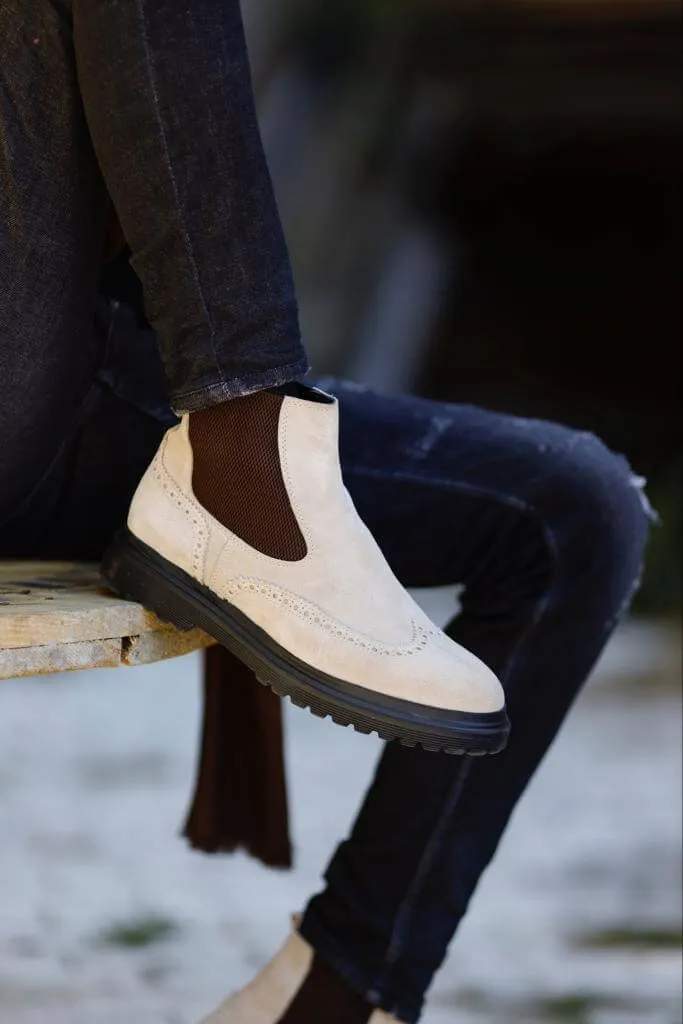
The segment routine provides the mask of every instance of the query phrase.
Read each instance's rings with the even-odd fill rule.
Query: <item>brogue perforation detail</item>
[[[230,582],[225,589],[225,595],[228,599],[242,593],[253,593],[268,598],[306,622],[324,629],[330,636],[342,640],[370,653],[382,656],[399,657],[415,655],[423,651],[432,637],[439,635],[439,631],[434,627],[428,628],[411,620],[412,634],[410,642],[404,646],[386,645],[373,641],[341,624],[312,603],[303,600],[289,592],[253,578],[241,577]]]
[[[164,461],[165,444],[154,462],[152,468],[155,479],[166,495],[183,513],[187,517],[192,528],[193,538],[193,545],[191,565],[193,573],[197,578],[201,578],[203,563],[203,556],[209,536],[209,530],[198,505],[193,502],[184,494],[176,483],[166,467]]]

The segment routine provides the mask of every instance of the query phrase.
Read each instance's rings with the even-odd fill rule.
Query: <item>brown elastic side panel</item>
[[[198,501],[215,519],[249,545],[265,555],[287,561],[299,561],[307,555],[307,546],[291,505],[284,482],[280,462],[278,440],[279,421],[283,398],[271,392],[263,391],[252,395],[231,400],[221,405],[189,414],[189,435],[194,457],[193,490]]]

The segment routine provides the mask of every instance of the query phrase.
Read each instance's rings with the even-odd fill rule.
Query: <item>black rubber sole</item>
[[[352,726],[361,733],[375,732],[384,740],[399,740],[403,745],[454,754],[479,755],[497,753],[505,747],[509,733],[509,724],[505,710],[490,714],[442,711],[383,695],[318,672],[283,649],[238,609],[224,600],[138,539],[126,529],[115,538],[105,555],[101,568],[103,579],[120,596],[140,603],[180,630],[201,628],[251,668],[260,682],[281,696],[323,718],[330,716],[340,726]]]

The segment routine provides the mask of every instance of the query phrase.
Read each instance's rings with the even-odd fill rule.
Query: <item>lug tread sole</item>
[[[389,715],[385,706],[365,710],[357,706],[357,701],[345,700],[341,681],[339,693],[331,697],[315,690],[315,672],[310,667],[292,664],[294,659],[237,609],[229,605],[125,530],[113,541],[102,562],[101,573],[108,586],[125,599],[137,601],[155,613],[158,618],[181,631],[197,628],[203,629],[250,668],[259,682],[282,698],[288,697],[293,704],[322,719],[329,718],[340,727],[350,727],[362,734],[374,733],[386,742],[398,740],[403,746],[456,755],[479,756],[497,753],[505,747],[509,727],[504,713],[485,735],[467,733],[467,728],[445,727],[435,710],[435,720],[424,727],[409,721],[409,702],[403,702],[408,712],[400,718]],[[319,678],[328,680],[327,690],[334,681],[320,673]],[[369,700],[373,691],[366,691]],[[240,631],[247,642],[239,638]]]

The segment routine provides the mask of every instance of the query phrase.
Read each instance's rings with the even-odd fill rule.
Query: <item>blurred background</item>
[[[668,0],[252,0],[246,4],[263,130],[296,268],[305,333],[316,369],[392,390],[411,390],[444,400],[473,402],[517,413],[558,419],[597,432],[650,479],[650,495],[663,514],[666,556],[658,535],[650,565],[658,584],[641,595],[652,607],[673,608],[680,600],[681,444],[680,397],[680,9]]]
[[[660,516],[636,613],[618,633],[522,806],[435,989],[425,1024],[681,1024],[681,713],[680,709],[681,451],[680,390],[680,9],[671,0],[244,0],[263,131],[295,266],[306,339],[317,372],[342,375],[374,386],[560,420],[596,432],[631,460]],[[189,797],[197,736],[199,659],[192,657],[149,668],[1,684],[0,702],[0,1024],[189,1024],[263,964],[287,930],[287,917],[315,890],[331,848],[347,827],[377,757],[378,744],[287,710],[297,869],[287,876],[267,872],[245,858],[211,859],[189,853],[176,836]],[[436,621],[446,619],[453,592],[419,594]]]

